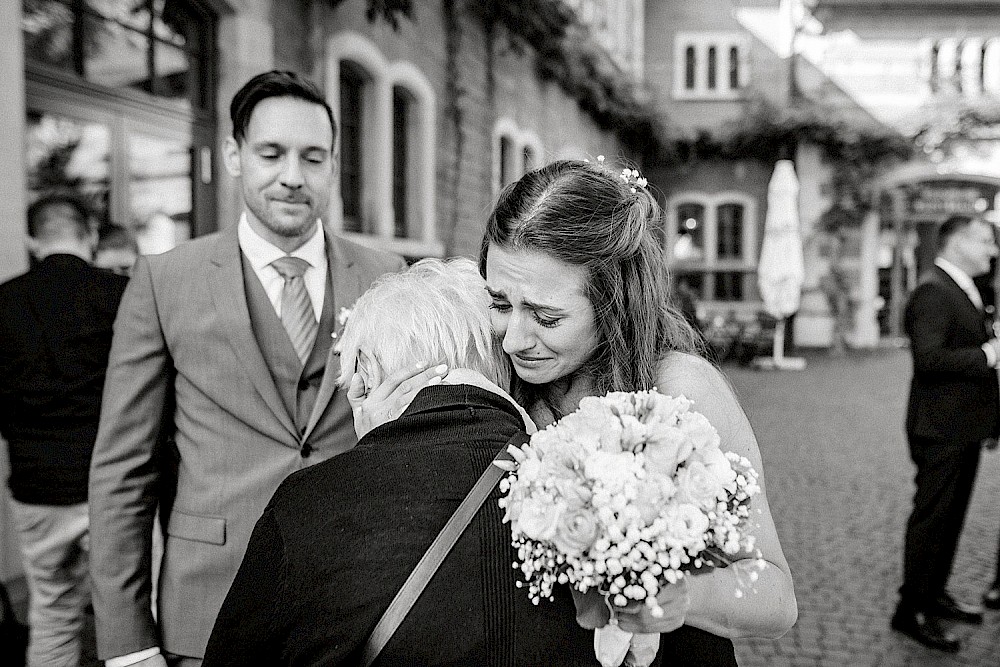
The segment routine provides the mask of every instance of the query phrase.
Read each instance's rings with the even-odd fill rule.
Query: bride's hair
[[[597,392],[647,390],[654,386],[658,363],[669,351],[699,352],[699,337],[672,304],[666,256],[662,239],[660,205],[635,173],[627,178],[598,162],[559,160],[524,175],[520,180],[505,187],[486,225],[479,256],[480,273],[485,277],[489,247],[541,252],[569,264],[585,267],[587,274],[586,294],[594,310],[600,341],[584,370],[594,377]],[[536,393],[514,378],[515,389],[522,397]]]
[[[339,339],[341,370],[338,383],[345,388],[351,382],[360,350],[377,359],[385,375],[422,363],[445,363],[450,368],[467,368],[478,371],[505,390],[509,386],[508,362],[491,329],[489,310],[490,299],[474,262],[466,258],[443,260],[430,258],[419,261],[405,271],[382,276],[354,303]]]

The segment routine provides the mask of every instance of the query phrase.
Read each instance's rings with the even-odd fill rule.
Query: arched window
[[[437,239],[435,208],[436,200],[436,118],[434,90],[425,76],[414,64],[404,61],[388,62],[377,47],[368,37],[352,32],[334,34],[327,42],[327,93],[339,118],[341,137],[338,197],[331,202],[331,217],[349,237],[361,243],[398,253],[410,258],[441,256],[444,252],[443,244]]]
[[[691,192],[677,194],[668,205],[673,222],[668,231],[668,242],[675,269],[702,300],[743,301],[756,298],[754,270],[756,262],[756,223],[755,202],[748,194],[738,192],[704,193]]]
[[[412,138],[413,133],[411,127],[414,102],[413,96],[404,88],[397,86],[393,88],[393,190],[394,234],[398,238],[405,238],[409,236],[409,225],[412,217],[408,205],[412,200],[412,191],[413,179],[410,173],[412,162],[411,157],[413,153]]]
[[[704,243],[706,216],[706,208],[703,204],[686,202],[676,205],[676,222],[675,226],[677,237],[673,249],[674,258],[679,261],[699,261],[704,259]]]
[[[363,220],[362,196],[364,179],[363,174],[363,153],[364,93],[367,77],[363,69],[355,63],[343,61],[340,68],[339,107],[340,131],[340,192],[343,205],[342,221],[344,231],[360,233],[365,231]]]
[[[729,89],[736,90],[740,88],[740,52],[737,46],[731,46],[729,50]]]
[[[710,90],[715,90],[717,86],[717,48],[714,46],[709,46],[707,54],[707,88]]]
[[[100,223],[125,227],[136,237],[141,253],[163,252],[189,237],[216,229],[213,148],[216,143],[213,107],[215,100],[214,62],[215,16],[195,0],[136,0],[132,2],[22,1],[22,17],[27,108],[25,142],[29,201],[51,191],[71,191],[86,198]]]
[[[744,217],[744,206],[740,204],[727,203],[719,206],[717,210],[717,245],[716,258],[721,259],[743,259]]]
[[[694,46],[689,46],[685,49],[684,64],[684,87],[688,90],[694,90],[696,86],[696,76],[697,72],[696,51]]]
[[[988,40],[984,48],[984,62],[983,67],[984,89],[994,95],[1000,95],[1000,39],[994,38]]]
[[[515,180],[515,176],[516,170],[514,166],[515,149],[514,148],[514,139],[507,135],[500,136],[500,151],[499,155],[500,163],[500,185],[501,189]]]

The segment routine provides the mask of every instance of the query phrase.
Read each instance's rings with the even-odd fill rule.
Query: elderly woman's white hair
[[[485,289],[485,283],[473,261],[464,257],[449,260],[427,259],[419,261],[404,272],[384,275],[355,302],[340,339],[341,370],[338,382],[343,388],[349,385],[356,368],[359,350],[377,359],[385,375],[426,362],[447,364],[449,368],[471,368],[503,388],[509,387],[509,365],[491,328],[489,313],[490,299]]]

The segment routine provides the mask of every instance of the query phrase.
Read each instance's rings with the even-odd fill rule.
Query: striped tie
[[[310,299],[302,276],[310,265],[307,261],[300,258],[285,256],[270,263],[284,279],[284,284],[281,297],[281,320],[301,361],[305,363],[311,353],[318,331],[318,325]]]

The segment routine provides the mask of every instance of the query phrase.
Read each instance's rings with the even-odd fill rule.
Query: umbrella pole
[[[781,367],[784,357],[785,319],[786,318],[777,319],[774,336],[773,345],[773,358],[776,366]]]

